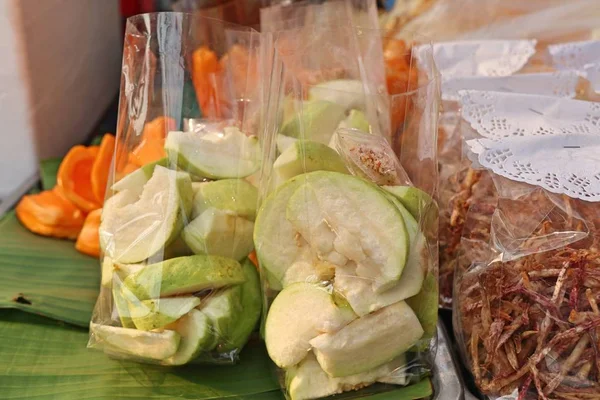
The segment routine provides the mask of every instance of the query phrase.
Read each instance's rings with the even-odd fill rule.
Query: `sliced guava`
[[[286,149],[293,145],[298,139],[287,136],[280,134],[277,135],[276,143],[277,149],[279,153],[283,153]]]
[[[284,277],[287,270],[292,264],[300,259],[302,254],[307,252],[308,247],[297,236],[297,232],[291,224],[286,220],[286,210],[289,199],[299,186],[303,184],[304,180],[302,175],[288,180],[267,197],[260,208],[255,222],[254,241],[258,259],[262,268],[266,270],[265,276],[267,276],[270,288],[274,290],[281,290]]]
[[[286,370],[286,387],[292,400],[304,400],[321,398],[340,393],[360,389],[379,381],[387,379],[405,364],[405,358],[401,356],[394,360],[364,373],[337,378],[329,376],[320,366],[314,354],[311,351],[304,360],[296,366],[291,367]]]
[[[112,298],[115,306],[113,312],[116,311],[118,317],[121,323],[122,327],[127,328],[135,328],[135,324],[134,324],[129,311],[129,304],[126,297],[135,298],[123,285],[122,279],[116,271],[113,276]]]
[[[287,287],[277,295],[270,308],[267,315],[265,330],[265,338],[267,350],[272,360],[281,368],[286,368],[297,364],[305,358],[311,347],[309,341],[323,332],[335,332],[357,317],[356,315],[347,309],[338,307],[335,303],[332,295],[323,287],[307,283],[295,283]]]
[[[406,300],[407,304],[413,309],[423,328],[424,334],[417,346],[419,350],[425,350],[429,345],[430,340],[435,336],[437,331],[438,309],[438,298],[439,294],[438,285],[438,280],[434,274],[428,273],[425,277],[421,291],[416,295]]]
[[[316,141],[321,143],[328,144],[332,135],[340,122],[345,116],[346,108],[335,103],[324,101],[307,101],[294,117],[284,122],[279,134],[299,139]]]
[[[411,214],[416,219],[424,217],[423,216],[424,211],[434,203],[430,195],[423,191],[415,187],[409,186],[383,186],[383,188],[397,198]]]
[[[227,127],[221,132],[211,132],[203,134],[192,132],[181,132],[175,131],[169,132],[165,144],[165,148],[170,162],[174,162],[183,170],[192,174],[212,179],[235,178],[241,178],[251,175],[260,168],[260,148],[258,140],[255,136],[247,136],[236,127]]]
[[[144,187],[139,199],[128,190],[119,193],[109,200],[114,200],[103,211],[101,226],[99,230],[101,242],[105,243],[105,253],[115,261],[123,263],[135,263],[145,260],[156,253],[169,243],[176,238],[190,214],[193,195],[190,178],[187,173],[170,170],[160,166],[156,166],[153,175]]]
[[[243,312],[242,306],[240,302],[240,293],[239,286],[235,286],[216,291],[205,298],[202,305],[199,309],[209,318],[212,324],[215,341],[210,349],[221,353],[220,345],[227,342],[229,334],[233,331],[235,324],[237,315]]]
[[[331,281],[335,275],[335,265],[331,264],[331,263],[319,260],[309,260],[306,256],[305,259],[294,262],[286,272],[283,281],[283,287],[289,286],[291,284],[300,282],[315,283]]]
[[[226,179],[222,180],[209,182],[193,183],[194,196],[192,212],[192,219],[202,214],[206,209],[215,208],[220,210],[229,211],[233,214],[249,220],[254,221],[256,216],[256,211],[258,200],[258,192],[257,188],[245,180],[239,179]]]
[[[337,331],[322,334],[309,341],[320,365],[331,377],[341,377],[357,374],[368,371],[394,359],[414,345],[423,335],[423,330],[416,315],[406,303],[401,301],[355,320]]]
[[[253,233],[254,223],[246,219],[233,215],[228,212],[212,208],[206,210],[199,216],[189,223],[184,229],[182,233],[182,237],[185,242],[195,254],[201,254],[218,255],[231,258],[240,261],[244,259],[252,251],[254,246],[253,239]]]
[[[323,82],[310,88],[309,91],[309,100],[318,100],[331,102],[342,106],[345,110],[354,109],[365,110],[365,101],[366,101],[363,84],[360,80],[342,79]]]
[[[277,158],[272,166],[282,179],[286,180],[298,175],[305,173],[319,170],[332,171],[343,173],[347,173],[347,170],[340,156],[332,149],[326,145],[318,142],[303,140],[299,140],[294,143]]]
[[[243,348],[257,324],[262,311],[262,299],[260,283],[260,279],[256,268],[250,260],[246,259],[242,264],[244,272],[247,281],[235,287],[239,292],[239,302],[242,311],[235,314],[231,330],[224,335],[217,345],[216,350],[221,353],[225,353]]]
[[[343,120],[342,120],[338,126],[338,128],[352,129],[356,129],[366,133],[370,133],[370,125],[363,111],[357,110],[351,110],[347,117]]]
[[[169,330],[164,330],[160,332],[150,332],[118,327],[96,324],[92,322],[90,328],[92,334],[109,347],[131,355],[154,360],[163,360],[172,356],[176,353],[180,343],[180,336],[177,332]]]
[[[149,265],[125,279],[124,284],[138,300],[142,300],[193,293],[208,289],[215,289],[244,282],[245,278],[240,263],[232,259],[219,256],[196,255],[176,258]]]
[[[152,176],[156,166],[168,167],[168,160],[166,157],[147,164],[128,174],[112,185],[111,189],[116,192],[119,192],[125,190],[130,190],[139,194],[142,190],[144,186]]]
[[[154,299],[129,302],[129,308],[130,316],[137,329],[148,331],[162,328],[171,323],[177,320],[194,308],[200,304],[200,298],[192,296],[181,297]]]
[[[187,314],[168,327],[178,333],[181,337],[181,341],[177,352],[171,357],[164,360],[162,364],[174,366],[186,364],[199,356],[202,352],[207,350],[214,345],[214,338],[212,324],[209,318],[200,311],[193,309]]]
[[[371,281],[375,292],[380,293],[396,285],[406,263],[409,247],[409,238],[402,216],[398,210],[385,196],[378,187],[359,178],[334,172],[319,171],[299,176],[304,182],[289,199],[286,215],[287,219],[317,255],[321,259],[338,266],[343,266],[350,262],[356,263],[356,276]]]
[[[372,282],[361,277],[356,274],[356,266],[350,263],[342,267],[337,268],[334,285],[334,290],[346,299],[356,313],[360,316],[365,315],[389,305],[416,295],[421,289],[427,268],[426,261],[423,257],[426,242],[424,235],[420,232],[417,222],[396,199],[389,199],[394,203],[403,216],[409,239],[410,246],[409,253],[404,269],[399,279],[394,286],[377,294]]]

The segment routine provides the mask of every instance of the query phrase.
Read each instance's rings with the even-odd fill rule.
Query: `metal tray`
[[[435,361],[435,365],[433,373],[433,383],[435,391],[434,400],[477,400],[473,397],[466,397],[464,388],[460,378],[460,374],[450,346],[450,340],[441,319],[438,323],[438,346]]]

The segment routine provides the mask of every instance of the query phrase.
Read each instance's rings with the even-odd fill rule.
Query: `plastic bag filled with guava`
[[[285,53],[282,57],[276,50],[273,77],[266,120],[261,187],[261,205],[257,215],[254,237],[266,303],[262,331],[269,356],[277,367],[286,395],[293,400],[322,398],[335,394],[369,387],[370,392],[388,391],[420,380],[430,371],[434,353],[437,316],[437,267],[435,253],[428,236],[437,226],[435,203],[430,196],[413,185],[385,137],[362,127],[369,124],[361,119],[359,106],[365,97],[346,91],[320,91],[333,97],[315,98],[312,86],[298,80],[296,65],[289,65]],[[360,69],[360,60],[349,58],[341,72]],[[327,47],[324,40],[307,44],[305,52],[317,51],[307,46]],[[365,391],[358,391],[349,398],[364,396]],[[336,37],[337,31],[323,37]]]
[[[192,362],[234,362],[257,325],[261,309],[261,295],[258,272],[253,262],[253,232],[258,194],[256,183],[261,161],[258,135],[262,122],[263,84],[262,37],[257,31],[190,14],[174,13],[136,15],[128,20],[123,65],[116,149],[99,233],[102,252],[102,288],[91,322],[89,347],[99,349],[113,357],[169,366],[181,365]]]

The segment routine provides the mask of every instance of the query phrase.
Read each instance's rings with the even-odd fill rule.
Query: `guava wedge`
[[[436,331],[438,316],[438,298],[439,294],[437,277],[429,272],[425,277],[421,291],[416,295],[406,300],[407,304],[413,309],[423,328],[424,334],[417,346],[420,350],[426,349],[429,345],[429,340],[436,335]]]
[[[326,101],[334,103],[344,107],[345,110],[354,109],[364,110],[366,99],[362,82],[360,80],[341,79],[323,82],[310,88],[309,91],[309,100],[315,100]]]
[[[240,293],[237,285],[214,292],[205,298],[203,304],[199,309],[210,319],[213,327],[213,334],[215,338],[215,342],[211,350],[216,349],[218,343],[226,340],[226,335],[233,330],[236,315],[243,312],[240,302]]]
[[[156,253],[169,243],[176,238],[190,214],[193,195],[190,178],[187,173],[170,170],[160,166],[156,166],[152,177],[145,185],[139,198],[127,190],[118,193],[109,200],[108,205],[103,211],[101,225],[99,230],[100,240],[107,255],[117,262],[126,263],[135,263],[143,261]]]
[[[151,163],[149,163],[128,174],[112,185],[111,189],[117,192],[125,190],[130,190],[136,193],[141,193],[144,186],[152,176],[156,166],[168,167],[168,159],[165,157]]]
[[[303,109],[297,113],[294,117],[284,122],[279,133],[285,136],[299,139],[316,141],[324,144],[328,144],[331,137],[340,122],[345,116],[346,108],[338,104],[326,101],[309,101],[304,103]]]
[[[323,287],[307,283],[294,283],[282,290],[274,300],[267,314],[265,330],[265,338],[267,350],[272,360],[281,368],[286,368],[297,364],[305,358],[310,350],[311,346],[309,342],[323,332],[335,332],[354,319],[356,315],[344,308],[339,308],[335,303],[332,295]]]
[[[382,381],[389,377],[405,364],[405,358],[401,356],[394,360],[364,373],[337,378],[331,377],[322,369],[313,353],[311,351],[304,360],[296,366],[291,367],[286,370],[286,386],[292,400],[304,400],[321,398],[348,391],[357,390],[374,383],[377,381]]]
[[[270,288],[274,290],[281,290],[286,271],[292,264],[300,259],[302,254],[308,250],[308,246],[297,239],[297,232],[291,224],[286,220],[286,210],[289,199],[303,182],[303,175],[291,179],[280,186],[265,199],[257,215],[254,232],[254,244],[261,267],[265,270]]]
[[[305,140],[299,140],[294,143],[277,158],[272,166],[282,179],[286,180],[298,175],[305,173],[319,170],[332,171],[343,173],[347,173],[347,170],[340,156],[331,148],[324,144],[317,142]]]
[[[143,300],[178,295],[189,294],[208,289],[214,289],[242,283],[245,279],[242,268],[239,262],[225,257],[204,255],[195,255],[176,258],[153,264],[148,265],[138,272],[131,275],[125,279],[124,284],[138,300]]]
[[[321,260],[315,260],[309,261],[307,255],[303,260],[297,261],[291,265],[286,272],[283,281],[283,287],[289,286],[291,284],[301,282],[316,283],[333,280],[335,273],[335,265]]]
[[[422,218],[424,211],[434,203],[432,198],[425,192],[415,187],[409,186],[383,186],[383,188],[397,198],[410,213],[415,218]]]
[[[235,216],[225,211],[214,209],[206,209],[202,214],[189,223],[184,229],[182,233],[182,238],[192,251],[196,254],[202,254],[217,255],[226,257],[241,261],[252,251],[254,246],[253,239],[253,233],[254,223],[243,218]]]
[[[242,311],[235,314],[233,323],[229,332],[225,333],[217,345],[216,350],[221,353],[225,353],[243,348],[257,324],[262,311],[262,297],[260,283],[260,279],[256,268],[248,258],[242,264],[246,281],[240,285],[235,287],[239,294],[239,302]]]
[[[409,237],[409,254],[402,274],[394,286],[377,294],[371,282],[356,275],[356,265],[349,264],[337,269],[334,284],[334,290],[347,300],[354,311],[360,316],[368,314],[379,309],[416,295],[421,289],[427,266],[423,253],[425,245],[425,237],[420,231],[416,221],[396,199],[390,198],[402,214]]]
[[[356,177],[333,172],[318,171],[298,176],[304,182],[290,198],[287,207],[286,218],[317,255],[321,259],[342,267],[350,262],[356,264],[356,275],[362,279],[371,281],[375,292],[380,293],[396,285],[406,264],[409,247],[409,238],[402,215],[377,186]]]
[[[370,125],[363,111],[355,110],[353,109],[344,120],[342,120],[338,126],[338,128],[352,129],[356,129],[366,133],[370,133]]]
[[[279,153],[283,153],[286,149],[293,145],[298,139],[287,136],[280,134],[277,135],[276,143],[277,149]]]
[[[163,360],[172,356],[176,353],[180,343],[180,336],[177,332],[169,330],[164,330],[160,332],[150,332],[118,327],[96,324],[92,322],[90,325],[90,330],[95,336],[109,347],[124,353],[139,357],[156,360]]]
[[[186,364],[196,358],[203,352],[214,346],[214,338],[212,326],[210,319],[200,311],[193,309],[187,314],[172,324],[167,327],[177,332],[181,337],[180,345],[176,353],[162,362],[164,365],[176,366]]]
[[[154,299],[129,302],[129,310],[131,318],[137,329],[147,331],[162,328],[171,323],[177,320],[200,304],[200,298],[191,296],[181,297]]]
[[[114,304],[113,314],[113,318],[115,317],[114,312],[116,312],[119,319],[123,328],[135,328],[135,325],[131,317],[129,310],[129,304],[126,298],[134,298],[128,290],[123,286],[122,279],[115,271],[113,279],[112,296]]]
[[[311,345],[319,363],[326,373],[333,377],[340,377],[357,374],[368,371],[392,360],[408,350],[422,337],[424,332],[414,312],[405,302],[401,301],[355,320],[337,331],[320,335],[309,341]]]
[[[210,208],[215,208],[220,210],[229,211],[234,215],[254,221],[256,216],[256,211],[258,200],[258,192],[257,188],[245,180],[239,179],[225,179],[217,181],[196,183],[192,183],[192,187],[194,191],[194,195],[192,211],[192,218],[196,218],[206,210]]]
[[[241,178],[251,175],[260,168],[260,146],[257,138],[253,136],[247,136],[235,127],[226,127],[222,132],[211,132],[203,134],[192,132],[183,132],[175,131],[169,132],[165,144],[165,148],[169,161],[177,164],[179,168],[192,174],[212,179]]]

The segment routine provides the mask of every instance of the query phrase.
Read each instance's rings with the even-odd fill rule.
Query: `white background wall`
[[[49,157],[64,155],[72,145],[79,143],[85,139],[118,93],[122,42],[118,0],[0,0],[0,199],[10,193],[21,183],[36,172],[38,160]]]

